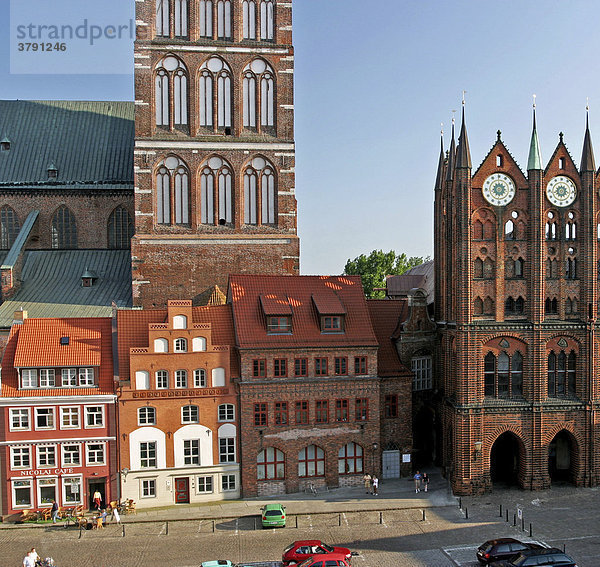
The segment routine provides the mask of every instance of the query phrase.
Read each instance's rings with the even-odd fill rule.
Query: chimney
[[[28,316],[28,312],[26,311],[21,308],[20,310],[14,312],[13,324],[22,324],[24,321]]]

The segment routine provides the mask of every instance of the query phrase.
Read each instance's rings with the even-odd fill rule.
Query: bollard
[[[566,551],[566,546],[564,542],[563,544],[563,553],[567,552]]]
[[[502,517],[503,516],[502,509],[502,504],[500,504],[500,510],[499,517]]]
[[[532,525],[533,524],[529,523],[529,537],[532,537]]]
[[[167,520],[166,523],[165,535],[168,535],[169,533],[169,524]]]
[[[508,509],[506,509],[506,522],[510,521],[509,520],[509,516]]]
[[[254,518],[254,530],[258,529],[257,528],[256,518]],[[297,526],[297,517],[296,519],[296,528]]]
[[[338,514],[338,525],[340,528],[342,524],[341,523],[341,514]]]
[[[521,530],[524,531],[525,531],[524,524],[524,519],[522,516],[521,521]]]
[[[516,526],[516,517],[517,517],[515,513],[513,516],[513,527]]]
[[[424,508],[422,511],[422,521],[425,522],[426,520],[426,512]]]
[[[295,519],[295,527],[298,528],[298,516],[296,516]]]
[[[380,511],[379,516],[379,522],[382,526],[383,522],[383,513],[384,512]]]
[[[122,537],[125,537],[125,526],[123,523],[122,528]]]
[[[79,539],[81,539],[82,535],[82,526],[80,522],[79,531]]]
[[[459,503],[458,505],[459,509],[462,509],[462,500],[459,496]]]
[[[212,523],[212,531],[214,534],[215,530],[215,521],[213,518]]]
[[[465,507],[465,519],[468,519],[469,515],[468,517],[468,509],[469,508]]]

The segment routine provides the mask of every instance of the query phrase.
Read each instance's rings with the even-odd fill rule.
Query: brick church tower
[[[529,489],[547,488],[555,481],[566,481],[581,487],[599,485],[599,432],[600,384],[598,379],[599,349],[597,336],[600,223],[599,183],[587,121],[579,169],[575,164],[561,136],[549,163],[543,165],[537,134],[534,109],[532,137],[526,171],[522,171],[503,143],[500,132],[488,155],[474,172],[472,166],[463,106],[462,123],[457,147],[453,129],[449,152],[445,157],[442,144],[435,189],[435,307],[441,342],[439,357],[443,443],[443,464],[456,494],[477,494],[489,490],[495,482],[513,484]]]
[[[296,218],[293,83],[292,3],[277,0],[137,0],[136,7],[138,38],[135,44],[135,101],[136,107],[135,180],[135,234],[132,241],[133,304],[148,307],[164,305],[167,299],[193,298],[215,284],[225,288],[229,273],[297,274],[299,270],[299,243]]]

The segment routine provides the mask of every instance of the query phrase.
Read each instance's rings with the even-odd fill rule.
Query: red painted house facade
[[[25,311],[16,314],[2,362],[2,378],[0,402],[0,467],[2,475],[2,514],[9,514],[50,507],[55,499],[61,507],[83,506],[91,508],[93,492],[100,491],[104,505],[116,496],[115,478],[112,473],[115,454],[114,414],[115,402],[111,340],[111,318],[28,319]]]

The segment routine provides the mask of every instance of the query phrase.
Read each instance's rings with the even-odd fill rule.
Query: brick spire
[[[595,162],[593,150],[591,137],[589,129],[589,105],[586,109],[586,127],[583,146],[581,162],[580,169],[580,173],[589,172],[595,172]]]
[[[536,111],[535,96],[534,94],[533,113],[533,128],[532,133],[527,167],[528,171],[533,170],[543,170],[542,161],[540,148],[536,125]]]
[[[452,120],[451,141],[449,151],[446,178],[447,181],[451,181],[453,180],[455,164],[456,155],[455,132],[455,122],[453,116]]]
[[[462,116],[461,129],[458,142],[456,168],[466,168],[471,169],[472,165],[465,121],[465,103],[463,97],[462,108]]]
[[[435,186],[435,190],[438,191],[442,189],[443,174],[444,164],[444,158],[443,135],[443,129],[441,133],[440,152],[437,172]]]

